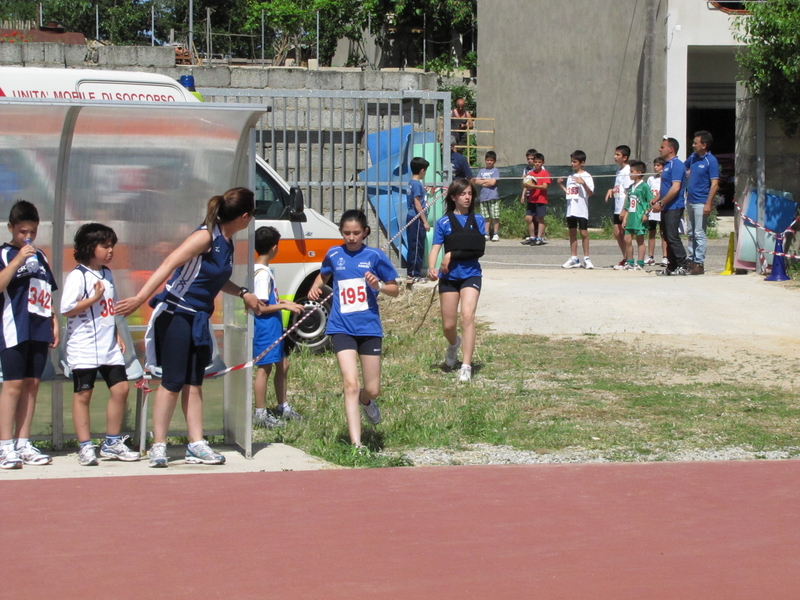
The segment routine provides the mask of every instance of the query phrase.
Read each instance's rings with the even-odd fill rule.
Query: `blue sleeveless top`
[[[218,227],[214,226],[211,249],[206,253],[197,256],[175,270],[162,292],[155,296],[149,303],[154,309],[159,302],[166,302],[172,310],[191,313],[201,311],[211,314],[214,309],[214,300],[226,282],[230,279],[233,269],[233,259],[234,247],[233,240],[226,240]],[[196,230],[208,230],[204,225]]]

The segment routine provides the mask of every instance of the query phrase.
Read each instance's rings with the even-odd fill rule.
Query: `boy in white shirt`
[[[588,217],[588,198],[594,194],[594,184],[592,176],[582,168],[586,161],[586,153],[580,150],[576,150],[570,155],[573,172],[566,180],[566,187],[564,183],[564,178],[559,178],[558,183],[566,195],[567,206],[566,219],[569,230],[571,257],[563,264],[561,268],[574,268],[582,266],[577,256],[577,232],[580,228],[584,258],[584,268],[593,270],[594,266],[589,256]]]
[[[89,407],[97,374],[101,375],[109,388],[110,396],[106,411],[106,437],[100,449],[101,457],[126,461],[139,461],[140,455],[127,447],[121,432],[129,389],[123,354],[124,344],[118,334],[114,316],[117,297],[111,271],[107,266],[113,258],[113,249],[117,242],[117,236],[111,228],[98,223],[88,223],[79,228],[74,237],[74,256],[78,266],[67,276],[61,302],[61,312],[67,319],[66,347],[67,363],[72,373],[74,386],[73,405],[73,420],[79,444],[78,461],[83,466],[96,466],[98,462],[91,436]]]
[[[662,251],[662,255],[661,266],[666,267],[668,263],[667,254],[667,243],[663,236],[663,230],[660,225],[661,221],[661,212],[650,212],[648,223],[648,255],[645,261],[645,265],[655,265],[654,254],[656,231],[657,227],[660,232]],[[657,201],[660,195],[661,177],[660,175],[665,163],[664,158],[658,157],[653,162],[655,175],[648,178],[647,183],[653,193],[654,198],[653,202]]]
[[[613,197],[614,201],[613,234],[619,245],[622,255],[622,260],[617,264],[621,269],[626,264],[627,248],[624,230],[622,226],[621,214],[626,198],[626,193],[632,182],[630,176],[630,167],[628,163],[631,152],[629,146],[625,145],[615,147],[614,160],[618,167],[613,188],[608,190],[605,200],[607,202]]]

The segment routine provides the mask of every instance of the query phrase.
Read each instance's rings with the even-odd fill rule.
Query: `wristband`
[[[244,287],[240,287],[239,293],[239,297],[243,299],[243,296],[248,293],[250,293],[250,291],[248,288]]]
[[[378,283],[378,290],[376,291],[380,292],[382,289],[385,283],[379,280]]]

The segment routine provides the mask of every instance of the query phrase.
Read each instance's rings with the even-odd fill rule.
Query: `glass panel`
[[[63,106],[56,103],[0,101],[0,213],[6,213],[15,199],[24,198],[37,204],[42,220],[36,245],[63,261],[62,272],[55,275],[60,284],[74,265],[72,241],[78,226],[89,221],[103,222],[115,230],[120,240],[111,266],[121,299],[137,292],[163,259],[203,222],[207,199],[232,187],[238,174],[248,172],[236,162],[250,160],[245,152],[238,155],[241,135],[247,135],[246,125],[259,111],[241,107],[186,106],[150,107],[127,105],[101,106],[78,102]],[[64,189],[63,245],[52,249],[53,219],[59,159],[59,145],[68,111],[77,110]],[[216,380],[204,389],[210,403],[204,426],[211,430],[223,430],[223,380]],[[249,260],[247,238],[238,242],[235,257],[236,281],[246,282]],[[49,433],[48,386],[42,386],[34,432]],[[227,319],[239,329],[244,318],[244,343],[239,332],[235,341],[223,339],[220,347],[236,346],[235,360],[247,355],[246,317],[242,316]],[[129,326],[146,326],[151,310],[146,306],[127,319]],[[245,388],[249,380],[245,371],[238,371],[234,382],[234,392]],[[214,321],[222,324],[222,300],[218,298]],[[131,393],[128,406],[133,411],[135,394]],[[172,424],[185,431],[182,418]],[[102,422],[93,423],[96,429],[102,429]]]

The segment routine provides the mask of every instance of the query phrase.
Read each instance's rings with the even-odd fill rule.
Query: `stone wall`
[[[58,68],[86,68],[132,70],[161,73],[177,80],[183,75],[194,75],[196,87],[208,87],[294,89],[359,90],[392,91],[407,90],[435,91],[439,84],[438,76],[417,69],[368,71],[352,68],[326,68],[315,70],[297,67],[270,67],[215,65],[210,67],[176,66],[173,48],[167,47],[133,46],[102,46],[93,48],[83,45],[67,45],[55,43],[26,43],[22,44],[0,44],[0,65],[13,65]]]

